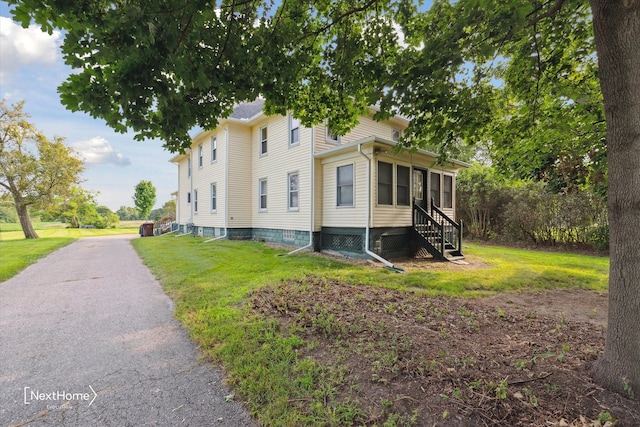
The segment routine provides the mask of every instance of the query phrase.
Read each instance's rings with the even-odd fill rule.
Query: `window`
[[[211,211],[214,212],[217,210],[217,192],[216,185],[217,184],[213,183],[211,185]]]
[[[399,141],[402,134],[401,130],[396,128],[393,128],[392,131],[392,141],[397,142]]]
[[[260,128],[260,154],[261,156],[267,154],[267,126]]]
[[[215,162],[217,159],[217,137],[215,136],[214,135],[211,139],[211,163]]]
[[[430,196],[436,206],[440,207],[440,190],[441,188],[440,183],[441,175],[438,173],[433,173],[433,171],[430,175],[431,180],[430,189]]]
[[[262,211],[266,211],[267,207],[267,179],[260,179],[259,182],[259,210]]]
[[[290,136],[289,143],[290,145],[294,145],[299,143],[299,135],[300,121],[292,116],[290,116]]]
[[[393,173],[393,165],[389,163],[378,161],[378,205],[392,205]]]
[[[188,176],[190,179],[191,175],[191,157],[189,157],[187,164],[187,170]]]
[[[198,213],[198,190],[194,190],[193,196],[194,204],[194,212]]]
[[[198,148],[198,167],[201,168],[202,168],[203,164],[203,149],[202,145],[199,145]]]
[[[327,126],[326,129],[326,141],[328,142],[335,143],[339,143],[340,141],[340,136],[336,134],[332,131],[332,129]]]
[[[288,210],[297,210],[299,207],[299,174],[297,172],[288,174]]]
[[[408,206],[410,205],[410,168],[405,166],[397,165],[397,173],[396,179],[397,183],[396,194],[396,201],[397,205]]]
[[[190,204],[191,202],[191,194],[189,191],[187,194],[187,203]]]
[[[443,208],[453,208],[453,177],[449,175],[443,175]]]
[[[423,200],[423,172],[419,170],[414,170],[413,173],[413,186],[414,198],[417,200]]]
[[[337,206],[354,206],[353,175],[353,164],[342,166],[337,168]]]

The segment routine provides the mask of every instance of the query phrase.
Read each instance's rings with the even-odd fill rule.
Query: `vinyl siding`
[[[198,194],[198,212],[193,214],[193,221],[194,225],[204,227],[224,227],[224,169],[225,149],[224,145],[225,132],[221,127],[212,131],[204,132],[198,135],[191,146],[193,155],[192,168],[193,190],[197,190]],[[211,212],[211,183],[217,183],[217,208],[216,212]],[[216,160],[212,163],[211,158],[211,140],[212,136],[216,136],[217,140]],[[203,163],[202,167],[198,167],[198,147],[202,143]],[[192,194],[192,204],[194,202]]]
[[[322,226],[329,227],[365,227],[367,222],[367,162],[365,158],[356,152],[352,152],[345,155],[338,156],[323,160],[322,165],[322,170],[324,186],[322,201]],[[354,164],[354,207],[341,207],[337,206],[337,167],[347,165]]]
[[[188,168],[189,152],[183,157],[181,158],[177,164],[178,170],[178,193],[176,219],[179,224],[185,224],[192,221],[191,214],[191,206],[187,202],[187,195],[190,191],[190,179],[188,176]]]
[[[229,138],[228,145],[229,149],[228,180],[228,224],[229,228],[247,228],[252,226],[251,200],[247,198],[251,191],[251,182],[249,178],[251,175],[251,159],[249,153],[251,146],[251,129],[247,126],[236,123],[228,123]]]
[[[253,216],[252,227],[259,228],[286,229],[308,231],[310,223],[310,180],[311,176],[310,161],[310,146],[312,129],[300,127],[300,143],[289,147],[289,117],[277,116],[270,116],[264,121],[256,124],[252,129],[250,157],[252,161],[251,187],[246,194],[251,194],[250,207]],[[288,210],[288,175],[296,171],[299,176],[299,206],[297,210]],[[267,179],[267,211],[259,211],[259,202],[258,183],[260,179]],[[267,155],[260,156],[260,128],[267,125],[268,141]]]

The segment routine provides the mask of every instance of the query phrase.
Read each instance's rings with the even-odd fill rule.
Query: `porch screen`
[[[440,201],[441,179],[441,175],[438,173],[433,173],[433,171],[430,175],[431,184],[430,182],[430,194],[431,198],[436,206],[440,207],[441,205]]]

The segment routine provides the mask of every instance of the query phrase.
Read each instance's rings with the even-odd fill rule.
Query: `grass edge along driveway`
[[[356,284],[379,286],[428,294],[470,297],[508,291],[560,288],[583,288],[606,293],[608,276],[608,258],[513,249],[489,246],[465,245],[467,258],[475,268],[457,268],[445,263],[433,264],[433,268],[399,274],[384,270],[348,264],[313,254],[285,255],[286,251],[255,242],[221,240],[205,244],[202,238],[165,236],[152,239],[135,239],[133,245],[176,304],[176,317],[183,322],[204,353],[224,366],[229,376],[229,381],[258,420],[265,425],[348,425],[350,418],[360,410],[349,402],[333,403],[331,413],[312,410],[326,405],[336,381],[336,370],[307,359],[299,360],[297,350],[307,344],[293,331],[283,331],[272,321],[253,315],[246,303],[251,291],[262,286],[276,286],[286,280],[310,275]]]

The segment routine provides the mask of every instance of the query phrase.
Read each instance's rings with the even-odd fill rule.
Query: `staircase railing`
[[[430,204],[431,216],[434,220],[442,225],[443,244],[449,245],[448,249],[449,249],[455,252],[461,253],[462,247],[462,223],[458,223],[449,217],[435,205],[433,197]]]
[[[430,245],[426,248],[431,254],[439,258],[445,259],[445,241],[442,237],[444,228],[444,223],[439,223],[423,208],[415,203],[413,205],[413,229]]]

